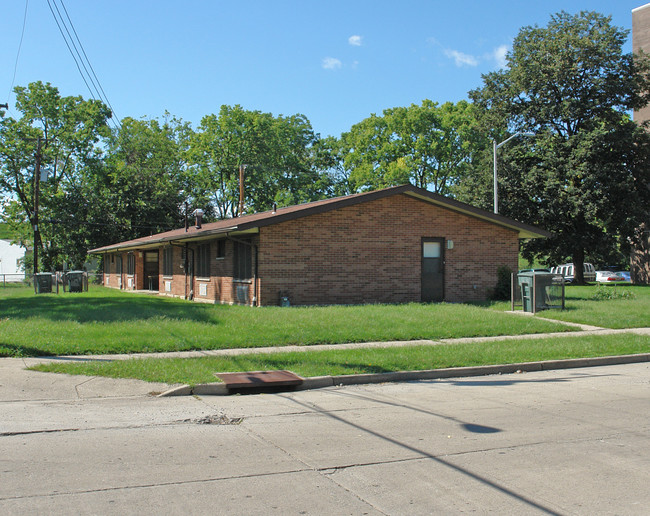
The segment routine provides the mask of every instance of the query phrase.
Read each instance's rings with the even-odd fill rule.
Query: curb
[[[327,387],[426,380],[467,377],[542,371],[624,364],[646,362],[650,362],[650,353],[641,354],[585,358],[518,363],[512,364],[449,368],[432,370],[406,371],[387,373],[312,377],[306,378],[302,384],[291,389],[295,391],[318,389]],[[199,395],[230,395],[230,390],[222,383],[209,383],[192,386],[186,385],[179,386],[162,393],[157,397]]]

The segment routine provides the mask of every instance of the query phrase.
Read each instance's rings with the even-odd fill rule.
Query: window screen
[[[239,242],[234,242],[234,279],[246,280],[252,278],[252,245]]]
[[[199,277],[210,277],[210,244],[205,244],[199,246],[197,250],[197,266],[196,270]]]
[[[127,255],[127,274],[130,275],[134,275],[135,273],[135,256],[132,252]]]
[[[163,249],[163,275],[168,276],[173,276],[173,247],[170,246]]]

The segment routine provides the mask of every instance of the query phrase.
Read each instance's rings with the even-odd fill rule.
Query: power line
[[[66,7],[62,0],[60,0],[62,6],[75,36],[91,71],[96,80],[98,86],[108,106],[111,110],[113,114],[116,118],[118,125],[120,125],[119,118],[116,114],[106,95],[102,86],[88,58],[84,48],[78,36],[74,26],[70,18]]]
[[[20,40],[15,61],[13,76],[12,81],[7,99],[7,104],[9,104],[9,100],[15,84],[15,80],[17,72],[17,69],[20,53],[22,46],[26,24],[26,20],[27,16],[29,0],[26,0],[24,14],[23,23]]]
[[[113,109],[93,69],[71,21],[64,4],[63,0],[59,0],[66,14],[69,24],[73,29],[69,28],[55,0],[47,0],[48,5],[56,23],[60,33],[76,65],[79,72],[93,99],[102,101],[109,107],[114,114]],[[116,117],[110,119],[116,128],[121,128],[120,120]],[[82,56],[72,35],[73,32],[77,42],[83,53]],[[88,69],[89,67],[92,71],[92,76]],[[94,89],[91,87],[88,81],[93,85]]]

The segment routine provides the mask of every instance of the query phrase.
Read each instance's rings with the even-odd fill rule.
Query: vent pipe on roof
[[[272,213],[275,214],[277,210],[277,203],[273,203]]]
[[[196,208],[192,214],[195,216],[196,225],[196,229],[201,229],[202,225],[202,218],[204,214],[204,212],[202,209]]]
[[[239,165],[239,199],[238,216],[242,216],[244,211],[244,200],[245,196],[244,191],[244,173],[247,165]]]

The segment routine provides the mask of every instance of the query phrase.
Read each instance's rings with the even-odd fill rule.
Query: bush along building
[[[214,303],[261,305],[301,305],[424,302],[460,302],[486,300],[496,285],[498,267],[518,268],[519,239],[549,237],[548,232],[409,185],[319,201],[203,224],[199,212],[194,226],[93,249],[90,253],[104,256],[103,284],[107,287],[135,290],[153,290],[163,295]]]

